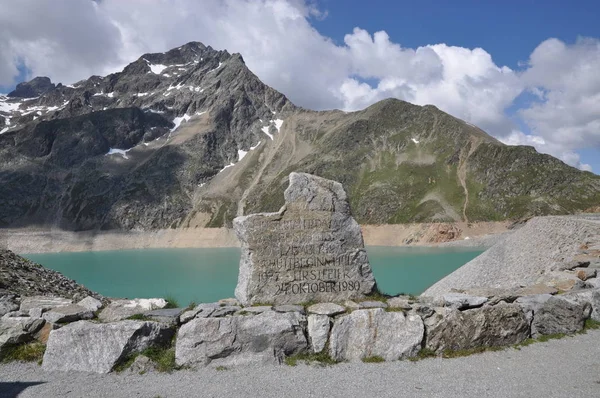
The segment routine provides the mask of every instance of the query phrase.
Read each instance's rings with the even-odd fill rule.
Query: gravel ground
[[[14,363],[0,366],[0,397],[7,397],[197,397],[354,397],[476,397],[546,397],[600,397],[600,329],[584,334],[532,345],[518,350],[510,348],[504,351],[487,353],[454,359],[428,359],[417,362],[401,361],[378,364],[348,363],[328,367],[308,366],[249,367],[227,370],[203,369],[196,371],[180,371],[170,374],[151,373],[143,375],[125,373],[104,375],[81,373],[44,372],[38,365]]]
[[[478,287],[510,288],[535,284],[538,279],[564,262],[568,262],[576,255],[580,253],[580,246],[587,242],[600,242],[600,221],[594,214],[584,216],[567,216],[537,217],[530,220],[527,224],[505,238],[482,254],[427,289],[422,295],[427,296],[437,296],[449,292],[454,288],[463,289]]]

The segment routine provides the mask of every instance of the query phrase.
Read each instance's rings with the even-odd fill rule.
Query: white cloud
[[[443,110],[480,127],[507,142],[535,145],[540,151],[553,154],[573,165],[582,167],[575,150],[592,145],[600,148],[600,47],[597,39],[582,39],[570,46],[554,38],[542,43],[533,51],[525,69],[515,71],[495,63],[489,53],[480,48],[471,49],[442,44],[430,44],[415,49],[402,47],[382,31],[371,33],[357,27],[347,34],[342,45],[337,45],[312,27],[310,18],[324,18],[327,13],[318,9],[313,1],[295,0],[155,0],[103,0],[98,2],[59,0],[0,0],[0,36],[8,39],[0,41],[0,85],[10,83],[18,73],[16,66],[23,61],[33,75],[48,75],[55,81],[70,83],[94,74],[102,74],[119,69],[144,53],[164,51],[190,41],[200,41],[215,48],[242,53],[250,69],[264,81],[285,94],[295,103],[308,108],[357,110],[390,96],[420,104],[433,104]],[[525,89],[540,99],[522,108],[517,116],[532,129],[532,135],[520,133],[505,111]]]

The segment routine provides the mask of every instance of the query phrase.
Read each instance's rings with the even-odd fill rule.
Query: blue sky
[[[430,103],[453,115],[478,126],[507,143],[534,145],[538,151],[551,154],[574,166],[600,173],[600,22],[600,1],[516,1],[426,0],[420,1],[288,0],[145,0],[143,7],[135,0],[70,1],[66,0],[0,0],[0,37],[9,39],[0,41],[0,92],[9,92],[18,81],[37,75],[49,76],[53,81],[69,84],[94,74],[104,75],[118,70],[144,53],[164,51],[190,41],[201,41],[215,48],[241,53],[250,69],[265,82],[286,95],[295,103],[308,108],[356,110],[388,97],[394,97],[422,105]]]
[[[356,0],[320,0],[317,4],[328,11],[326,18],[314,18],[313,26],[338,44],[343,42],[344,36],[357,26],[372,32],[385,29],[391,40],[405,47],[415,48],[429,44],[441,43],[470,48],[481,47],[491,54],[495,63],[500,66],[505,65],[518,71],[528,59],[532,51],[543,41],[549,38],[557,38],[567,43],[575,43],[578,37],[600,37],[600,1],[523,0],[495,1],[480,1],[470,0],[456,1],[444,0],[396,1],[376,0],[368,2]],[[577,150],[582,162],[591,165],[595,173],[600,173],[600,147]],[[518,98],[513,105],[506,112],[512,117],[522,104],[532,99],[527,95]],[[528,134],[529,128],[517,119],[512,119]]]

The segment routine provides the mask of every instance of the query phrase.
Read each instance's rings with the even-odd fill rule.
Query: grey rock
[[[235,292],[236,298],[245,305],[260,302],[280,304],[297,304],[313,301],[319,302],[361,298],[373,291],[375,282],[365,249],[360,227],[351,215],[347,195],[340,183],[304,173],[291,173],[289,177],[290,183],[284,194],[285,204],[279,212],[255,214],[236,218],[233,223],[236,234],[241,242],[242,252],[238,282]]]
[[[325,315],[310,314],[308,317],[308,324],[307,328],[310,345],[314,353],[318,353],[322,351],[325,347],[328,340],[329,334],[331,327],[331,319],[329,316]]]
[[[102,302],[99,300],[91,296],[88,296],[81,300],[77,303],[78,305],[87,309],[93,312],[97,311],[98,310],[102,307]]]
[[[529,337],[529,321],[520,306],[516,304],[499,304],[495,306],[489,306],[461,311],[450,308],[436,308],[435,314],[425,321],[426,329],[426,348],[438,352],[442,352],[446,350],[460,350],[478,347],[487,347],[504,346],[518,343]]]
[[[11,347],[20,344],[28,342],[33,340],[34,336],[44,325],[45,321],[41,319],[34,319],[26,317],[5,318],[0,319],[0,360],[6,355],[6,351]]]
[[[201,318],[205,318],[210,316],[216,309],[221,306],[217,303],[204,303],[197,305],[194,309],[186,311],[180,315],[180,323],[185,323],[192,319],[197,318],[195,317]]]
[[[41,308],[33,308],[29,310],[28,315],[33,318],[41,318],[43,314],[43,309]]]
[[[72,300],[60,297],[42,296],[33,296],[29,297],[22,297],[21,301],[20,310],[28,313],[31,309],[35,308],[39,308],[45,311],[50,309],[72,304]]]
[[[562,297],[569,299],[581,304],[587,304],[591,305],[592,310],[590,314],[590,318],[596,321],[600,321],[600,288],[593,289],[589,289],[565,293]]]
[[[231,315],[241,310],[241,306],[223,306],[215,309],[210,315],[210,317],[223,317],[229,315]]]
[[[434,308],[430,305],[422,303],[416,303],[414,304],[413,305],[413,311],[417,314],[422,318],[425,319],[433,315],[435,312]]]
[[[94,318],[94,312],[88,309],[83,307],[76,304],[69,304],[69,305],[58,307],[44,313],[42,316],[47,322],[54,323],[61,323],[72,322],[80,320],[86,320]]]
[[[157,370],[157,364],[152,360],[148,357],[144,355],[137,355],[134,361],[131,365],[128,370],[130,373],[143,374]]]
[[[546,335],[563,333],[568,334],[574,333],[583,329],[585,321],[590,315],[591,310],[591,306],[589,302],[580,302],[561,296],[552,296],[533,311],[533,320],[531,324],[531,333],[532,337],[537,337],[541,335]]]
[[[235,298],[225,298],[227,299],[222,299],[218,301],[219,306],[220,305],[229,306],[241,306],[240,302]]]
[[[178,365],[187,366],[226,366],[260,364],[280,364],[285,357],[306,350],[308,345],[303,331],[306,326],[306,318],[295,312],[280,313],[273,311],[268,311],[254,316],[237,316],[221,318],[195,318],[184,325],[179,329],[176,342],[176,361]]]
[[[590,287],[591,288],[600,288],[600,278],[596,278],[598,277],[594,278],[591,278],[586,281],[586,286]]]
[[[318,303],[308,307],[307,310],[309,314],[316,314],[321,315],[334,316],[346,312],[346,308],[340,305],[333,303]]]
[[[162,309],[158,309],[154,310],[144,313],[145,317],[146,316],[152,319],[151,320],[171,325],[177,325],[179,322],[179,316],[186,310],[183,308],[170,308],[168,309],[164,308]]]
[[[69,298],[77,300],[88,295],[102,297],[98,294],[93,292],[56,271],[48,269],[40,265],[20,256],[9,250],[0,247],[0,286],[6,287],[6,290],[19,296],[37,299],[43,296],[47,299],[63,297]],[[11,172],[1,166],[2,174],[0,174],[0,180],[7,181],[2,179]],[[5,198],[7,192],[2,190],[5,186],[0,181],[0,197]],[[0,208],[0,213],[4,213],[7,206],[3,205]],[[33,307],[26,304],[25,312]],[[0,219],[7,220],[1,214]],[[0,242],[4,239],[0,234]],[[0,145],[0,152],[2,152],[2,145]],[[34,200],[40,200],[40,197]]]
[[[79,321],[51,331],[44,356],[42,366],[44,370],[53,371],[81,371],[101,373],[108,373],[119,363],[132,354],[140,352],[153,345],[163,345],[168,343],[172,337],[173,331],[157,322],[150,322],[127,320],[113,323],[94,323],[87,321]]]
[[[359,304],[361,309],[380,308],[386,308],[389,306],[385,303],[380,301],[360,301]]]
[[[410,304],[408,299],[404,297],[393,297],[389,299],[388,298],[387,303],[390,308],[396,308],[404,310],[411,310],[412,308],[411,304]]]
[[[445,306],[447,306],[461,310],[465,309],[474,308],[480,307],[488,301],[487,297],[476,296],[472,296],[464,294],[456,293],[450,293],[442,296],[443,301]]]
[[[584,281],[586,281],[591,278],[595,278],[597,274],[597,270],[593,268],[576,268],[572,271],[574,271],[576,276],[580,279]]]
[[[143,314],[151,310],[164,308],[168,303],[162,298],[156,298],[154,299],[143,299],[121,300],[114,300],[101,311],[98,317],[102,322],[113,322],[125,319],[137,314]]]
[[[270,311],[272,310],[272,306],[255,306],[253,307],[245,307],[235,313],[235,315],[251,314],[254,315],[262,313],[266,311]]]
[[[385,312],[382,308],[374,309],[356,310],[349,314],[340,317],[335,320],[330,337],[330,354],[333,359],[342,360],[357,361],[367,357],[378,356],[388,360],[395,360],[414,356],[419,352],[424,334],[424,327],[423,322],[419,316],[413,314],[406,316],[401,312]]]
[[[27,98],[38,97],[41,95],[53,90],[55,86],[48,77],[39,76],[27,82],[22,82],[17,84],[16,88],[7,95],[8,97],[23,98]]]
[[[571,284],[576,288],[577,282],[564,280],[569,278],[560,278],[556,275],[547,276],[567,260],[579,255],[581,243],[589,237],[600,234],[600,223],[582,218],[563,216],[549,216],[547,217],[534,217],[522,227],[482,254],[427,289],[423,294],[427,296],[440,296],[455,289],[465,290],[475,288],[517,288],[541,283],[554,282],[553,286],[561,290]]]
[[[7,313],[12,312],[18,310],[20,306],[16,299],[18,297],[14,294],[7,293],[0,295],[0,318]]]
[[[278,305],[273,307],[273,310],[277,312],[297,312],[301,314],[305,314],[305,309],[303,306],[299,305]]]
[[[354,301],[352,300],[345,300],[343,304],[347,309],[351,310],[355,310],[360,309],[360,305]]]

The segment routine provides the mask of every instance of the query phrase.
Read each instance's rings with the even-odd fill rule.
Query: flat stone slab
[[[180,323],[185,323],[195,318],[204,318],[208,317],[218,308],[221,306],[217,303],[204,303],[197,305],[194,309],[183,312],[180,316]]]
[[[413,308],[412,307],[408,299],[401,297],[394,297],[387,300],[387,303],[390,308],[396,308],[405,310],[409,310]]]
[[[114,300],[105,308],[99,313],[99,319],[105,322],[112,322],[122,320],[128,318],[133,315],[139,314],[143,314],[151,310],[164,308],[168,303],[162,298],[154,298],[150,299]]]
[[[305,314],[305,310],[303,306],[299,305],[278,305],[273,307],[273,310],[277,312],[297,312],[303,314]]]
[[[167,309],[163,308],[164,309],[158,309],[154,310],[144,313],[144,315],[156,321],[169,324],[175,324],[179,323],[179,318],[182,313],[185,312],[185,308],[171,308]]]
[[[488,301],[487,297],[476,296],[472,296],[464,294],[456,293],[450,293],[442,296],[442,300],[444,301],[444,305],[461,310],[466,309],[472,308],[476,308],[481,306]]]
[[[244,305],[259,303],[286,304],[297,304],[312,302],[342,301],[346,299],[360,299],[374,290],[375,282],[365,249],[360,227],[351,215],[347,195],[340,183],[304,173],[291,173],[289,177],[290,183],[284,194],[285,204],[279,212],[255,214],[236,218],[233,223],[234,229],[241,243],[242,252],[238,282],[235,292],[236,298]]]
[[[241,314],[259,314],[267,311],[271,311],[272,310],[272,306],[255,306],[253,307],[246,307],[242,308],[235,313],[236,315]]]
[[[88,309],[76,304],[69,304],[69,305],[58,307],[50,310],[50,311],[43,313],[42,318],[48,322],[53,323],[61,323],[72,322],[82,320],[92,319],[94,316],[94,312]]]
[[[22,297],[21,301],[20,310],[28,313],[30,309],[36,308],[40,308],[43,310],[47,310],[65,305],[72,304],[72,300],[64,298],[59,297],[37,296],[32,296],[28,297]]]
[[[378,308],[384,308],[384,309],[388,307],[388,304],[385,303],[380,301],[363,301],[359,303],[361,309]]]
[[[317,303],[307,308],[307,311],[311,314],[325,315],[330,316],[334,316],[346,312],[346,308],[340,305],[333,303]]]
[[[102,302],[99,300],[91,296],[88,296],[81,300],[77,303],[78,305],[83,307],[94,312],[98,310],[102,307]]]

